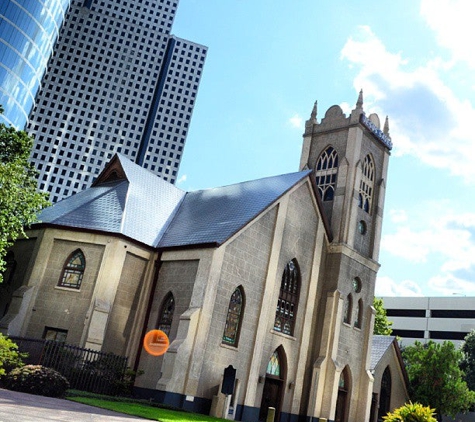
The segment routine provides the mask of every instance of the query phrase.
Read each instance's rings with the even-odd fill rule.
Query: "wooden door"
[[[261,421],[265,421],[267,417],[268,409],[269,407],[273,407],[276,409],[275,416],[275,422],[278,422],[279,420],[281,406],[282,392],[282,388],[283,382],[281,379],[277,379],[267,376],[265,382],[261,404],[259,419]]]
[[[337,398],[336,409],[335,418],[335,422],[346,422],[347,420],[346,416],[347,412],[347,391],[340,389],[339,389]]]

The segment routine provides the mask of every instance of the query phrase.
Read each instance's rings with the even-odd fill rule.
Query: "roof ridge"
[[[243,181],[220,186],[207,188],[199,189],[192,191],[185,191],[188,193],[195,193],[199,192],[225,188],[229,187],[236,186],[254,182],[263,181],[267,179],[274,179],[279,178],[283,176],[288,176],[296,174],[302,173],[302,178],[308,174],[312,172],[312,170],[304,170],[300,171],[278,174],[280,175],[265,176],[260,178]]]

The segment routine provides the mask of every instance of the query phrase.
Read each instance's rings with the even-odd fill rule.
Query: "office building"
[[[19,129],[24,129],[43,75],[46,69],[47,63],[53,51],[54,43],[59,33],[60,27],[69,4],[69,0],[1,0],[0,5],[0,104],[4,109],[4,113],[0,117],[0,123],[11,125]]]
[[[465,337],[470,331],[475,329],[475,297],[468,297],[455,296],[451,297],[383,297],[384,308],[386,309],[388,318],[392,323],[393,335],[400,337],[403,345],[411,344],[416,341],[425,342],[432,340],[436,342],[451,341],[457,346],[461,344]]]
[[[172,36],[170,32],[178,4],[177,0],[152,1],[148,0],[88,0],[72,2],[66,17],[28,125],[28,131],[36,138],[31,160],[39,172],[39,188],[51,192],[50,199],[54,202],[90,186],[108,160],[118,152],[172,184],[176,180],[206,55],[206,47]]]

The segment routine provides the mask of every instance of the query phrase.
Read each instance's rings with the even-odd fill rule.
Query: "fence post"
[[[266,421],[267,422],[274,422],[275,416],[275,408],[273,407],[269,407],[268,410]]]

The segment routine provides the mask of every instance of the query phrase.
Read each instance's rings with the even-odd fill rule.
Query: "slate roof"
[[[165,233],[158,246],[163,247],[171,247],[212,243],[221,244],[243,227],[291,188],[310,173],[310,170],[254,180],[228,186],[187,193],[170,227]]]
[[[300,181],[309,175],[310,171],[304,171],[250,181],[228,186],[187,193],[132,162],[118,153],[106,167],[92,187],[65,199],[42,211],[39,216],[40,224],[45,224],[121,234],[150,246],[164,248],[194,245],[220,245],[228,239]],[[107,176],[107,171],[114,167],[120,175],[114,178]]]
[[[379,362],[382,358],[388,349],[392,345],[396,338],[395,336],[373,335],[372,342],[372,349],[370,363],[370,370],[374,370]]]

